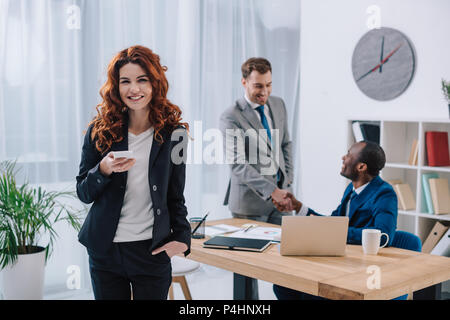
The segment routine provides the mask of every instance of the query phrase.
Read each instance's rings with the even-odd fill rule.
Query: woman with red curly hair
[[[165,74],[167,68],[161,65],[159,56],[144,46],[134,46],[121,51],[113,58],[108,67],[108,79],[99,92],[103,100],[97,107],[97,115],[91,122],[85,135],[77,184],[77,194],[81,201],[93,204],[79,233],[79,241],[87,247],[91,277],[95,299],[147,299],[166,299],[171,282],[171,256],[181,253],[188,254],[190,245],[190,225],[186,219],[187,211],[183,194],[185,182],[185,152],[187,145],[187,124],[181,121],[181,110],[167,99],[168,83]],[[118,157],[114,154],[118,151],[132,151],[132,156]]]

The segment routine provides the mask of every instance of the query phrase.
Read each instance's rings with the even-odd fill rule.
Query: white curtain
[[[59,189],[74,190],[74,181],[80,157],[80,148],[87,117],[82,88],[84,68],[81,59],[83,53],[82,32],[72,28],[67,10],[73,1],[18,0],[12,1],[0,0],[0,122],[0,160],[17,159],[20,170],[19,183],[25,179],[34,186],[38,184],[49,190]],[[60,236],[57,240],[54,254],[49,261],[46,268],[45,291],[46,295],[58,292],[70,292],[66,285],[69,275],[66,270],[71,266],[78,266],[81,271],[80,282],[82,288],[89,289],[89,277],[85,250],[77,241],[76,233],[65,224],[59,224],[54,227]],[[80,9],[85,3],[80,3]]]
[[[231,217],[228,211],[222,204],[229,177],[229,167],[224,164],[208,164],[196,151],[202,152],[213,141],[203,134],[209,129],[219,128],[219,115],[243,94],[240,70],[241,65],[248,57],[259,56],[268,58],[272,62],[273,76],[273,94],[285,99],[289,117],[289,128],[294,145],[295,168],[296,180],[298,171],[297,148],[299,139],[297,123],[299,96],[299,61],[300,9],[298,0],[50,0],[0,0],[0,159],[18,159],[22,173],[31,183],[48,185],[51,189],[65,184],[73,187],[79,164],[82,139],[88,123],[95,114],[95,105],[100,102],[99,90],[106,77],[106,67],[111,58],[121,49],[137,44],[147,46],[160,55],[163,64],[168,66],[169,98],[183,110],[183,117],[191,126],[191,136],[195,139],[190,145],[190,162],[188,166],[185,196],[190,217],[202,215],[209,209],[211,219]],[[81,266],[82,287],[90,288],[85,250],[76,240],[76,234],[67,227],[61,227],[57,250],[47,266],[46,281],[47,292],[68,292],[66,285],[68,265]]]

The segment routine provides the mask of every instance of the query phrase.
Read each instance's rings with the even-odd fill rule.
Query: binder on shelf
[[[422,252],[426,253],[430,253],[439,241],[449,228],[449,227],[438,221],[437,221],[433,227],[431,231],[424,242],[422,248]]]
[[[363,141],[364,139],[360,126],[360,123],[358,121],[354,121],[352,124],[352,126],[354,137],[356,142]]]
[[[365,140],[374,142],[378,144],[380,143],[380,125],[378,124],[365,123],[361,123],[360,125],[361,129],[364,139]]]
[[[436,245],[430,253],[431,254],[444,256],[449,257],[450,255],[450,229],[448,229],[445,234],[444,234]]]
[[[429,179],[435,178],[439,178],[439,177],[438,173],[426,173],[422,174],[422,188],[425,198],[425,204],[427,213],[433,214],[434,213],[433,204],[431,196],[429,181]]]
[[[416,166],[418,163],[418,141],[417,139],[413,139],[415,140],[413,141],[409,157],[408,164],[411,165]]]
[[[410,184],[395,184],[393,187],[397,195],[399,208],[403,210],[415,210],[416,206],[416,203],[415,198],[409,185]]]
[[[393,186],[397,184],[401,184],[403,183],[401,179],[391,179],[387,180],[384,180]]]
[[[427,152],[428,164],[430,166],[450,166],[449,146],[448,141],[448,133],[444,131],[426,131],[425,134],[426,148]]]
[[[378,144],[380,143],[380,124],[378,123],[366,122],[358,121],[354,121],[352,124],[353,131],[356,142],[364,140],[374,142]]]
[[[450,198],[448,184],[448,179],[440,178],[433,178],[428,180],[430,185],[430,189],[433,206],[435,214],[450,214]]]

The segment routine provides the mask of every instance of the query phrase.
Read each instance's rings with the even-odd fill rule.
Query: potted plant
[[[442,80],[441,82],[442,86],[442,91],[446,100],[448,104],[449,112],[449,118],[450,116],[450,82],[443,79]]]
[[[48,192],[39,187],[33,189],[27,182],[19,186],[16,181],[15,162],[5,161],[0,163],[0,269],[3,276],[3,294],[5,299],[42,299],[43,295],[44,273],[45,263],[52,253],[54,241],[58,236],[54,228],[55,222],[66,221],[78,231],[81,225],[80,211],[67,206],[60,201],[64,198],[71,198],[76,197],[75,192]],[[42,238],[46,239],[47,246],[41,246]]]

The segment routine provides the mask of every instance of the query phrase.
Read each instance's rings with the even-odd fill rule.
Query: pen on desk
[[[209,215],[209,210],[206,214],[194,229],[191,234],[191,235],[195,234],[195,233],[203,222],[205,221],[207,216]]]
[[[245,230],[243,232],[245,233],[246,232],[254,226],[252,225],[248,225],[250,226],[247,226]]]

